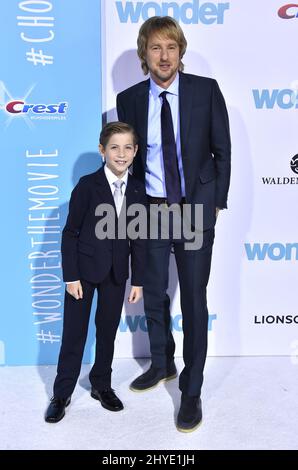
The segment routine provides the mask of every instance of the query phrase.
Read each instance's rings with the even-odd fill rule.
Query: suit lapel
[[[148,120],[149,97],[149,93],[150,79],[140,83],[140,87],[137,93],[136,98],[136,129],[139,136],[141,140],[141,144],[144,148],[141,149],[141,153],[144,167],[145,167],[147,150],[146,146],[147,142]]]
[[[180,134],[182,158],[184,160],[185,151],[187,146],[187,138],[191,120],[192,99],[193,93],[193,88],[192,81],[183,73],[179,72],[179,105],[180,127]],[[144,169],[146,164],[147,147],[148,117],[149,99],[150,79],[147,80],[142,82],[141,83],[136,95],[136,122],[135,126],[141,141],[140,144],[142,147],[140,152],[142,159]]]
[[[98,195],[99,195],[101,200],[101,204],[103,202],[108,204],[112,204],[116,210],[113,196],[111,191],[110,186],[104,172],[104,166],[102,166],[98,171],[95,179],[97,186],[96,190]]]
[[[192,97],[193,97],[192,83],[187,76],[180,72],[179,75],[179,104],[180,126],[180,131],[181,147],[182,159],[185,152],[186,147],[188,132],[189,128],[191,119]]]
[[[129,173],[128,178],[127,185],[125,194],[126,198],[126,206],[128,207],[136,201],[136,198],[138,191],[136,188],[133,178]]]

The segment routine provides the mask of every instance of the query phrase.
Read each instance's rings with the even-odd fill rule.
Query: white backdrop
[[[286,9],[282,0],[233,0],[226,2],[178,1],[174,2],[150,1],[123,1],[107,0],[102,2],[103,109],[108,121],[116,119],[115,98],[118,92],[144,79],[136,52],[136,41],[140,25],[148,16],[168,14],[179,20],[188,42],[188,49],[184,58],[185,72],[216,78],[225,97],[230,117],[232,140],[232,178],[227,210],[220,213],[216,228],[216,235],[208,294],[210,322],[208,355],[293,355],[293,361],[298,349],[298,310],[296,296],[298,245],[297,234],[298,142],[297,122],[298,106],[297,93],[298,73],[295,49],[298,21],[298,5]],[[148,339],[145,330],[143,304],[133,308],[125,306],[117,339],[116,356],[148,355]],[[181,314],[175,264],[172,259],[169,293],[172,299],[173,328],[179,356],[182,351]]]

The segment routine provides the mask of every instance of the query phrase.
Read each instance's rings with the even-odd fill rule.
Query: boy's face
[[[180,62],[180,57],[179,44],[174,40],[154,33],[149,36],[146,52],[146,60],[150,73],[152,79],[161,87],[166,88],[172,83],[178,71]]]
[[[130,166],[137,151],[137,145],[134,145],[133,136],[131,133],[118,133],[112,135],[104,148],[100,143],[99,147],[100,153],[104,156],[106,163],[107,167],[120,179],[125,173],[128,167]]]

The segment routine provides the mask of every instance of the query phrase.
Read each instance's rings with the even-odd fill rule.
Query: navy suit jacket
[[[230,177],[230,170],[231,148],[228,116],[224,99],[217,83],[214,79],[180,73],[179,88],[179,107],[181,146],[183,168],[185,180],[186,202],[192,204],[192,210],[195,204],[203,204],[204,226],[205,230],[214,226],[215,222],[215,207],[226,208]],[[133,174],[144,183],[147,151],[147,135],[150,79],[133,86],[120,93],[117,97],[117,110],[119,120],[131,124],[136,130],[139,137],[139,149],[133,164]]]
[[[82,177],[72,192],[69,207],[69,212],[62,236],[62,258],[63,278],[65,282],[83,279],[93,283],[101,283],[112,268],[117,283],[123,283],[129,276],[129,256],[131,252],[131,268],[132,274],[131,285],[142,286],[146,260],[146,241],[139,239],[135,240],[123,239],[107,239],[101,240],[96,237],[95,230],[96,224],[105,214],[101,217],[95,215],[96,207],[100,204],[111,204],[115,210],[116,226],[117,220],[116,210],[112,193],[103,168],[93,173]],[[146,204],[145,186],[129,174],[125,194],[127,207],[135,203]],[[126,219],[127,225],[131,218]]]

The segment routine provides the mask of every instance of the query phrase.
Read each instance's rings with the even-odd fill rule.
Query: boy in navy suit
[[[91,386],[91,396],[100,401],[103,407],[111,411],[119,411],[123,409],[123,405],[111,387],[111,367],[114,350],[114,340],[119,323],[124,299],[126,281],[129,275],[129,254],[131,254],[132,285],[128,301],[135,304],[142,296],[142,291],[145,257],[146,241],[141,239],[131,240],[114,237],[99,239],[95,229],[99,219],[96,210],[101,203],[114,208],[114,218],[116,227],[122,204],[125,196],[127,207],[135,203],[146,204],[145,190],[142,184],[128,173],[128,168],[131,164],[137,151],[137,139],[134,129],[126,123],[114,122],[106,125],[101,131],[99,149],[105,160],[106,164],[95,173],[82,177],[72,193],[69,206],[69,212],[62,238],[62,256],[63,278],[66,284],[62,343],[59,358],[53,396],[45,416],[46,421],[52,423],[60,421],[65,416],[65,408],[69,405],[80,371],[82,358],[87,335],[91,306],[95,288],[98,292],[98,302],[95,319],[96,325],[96,346],[95,361],[89,375]]]

